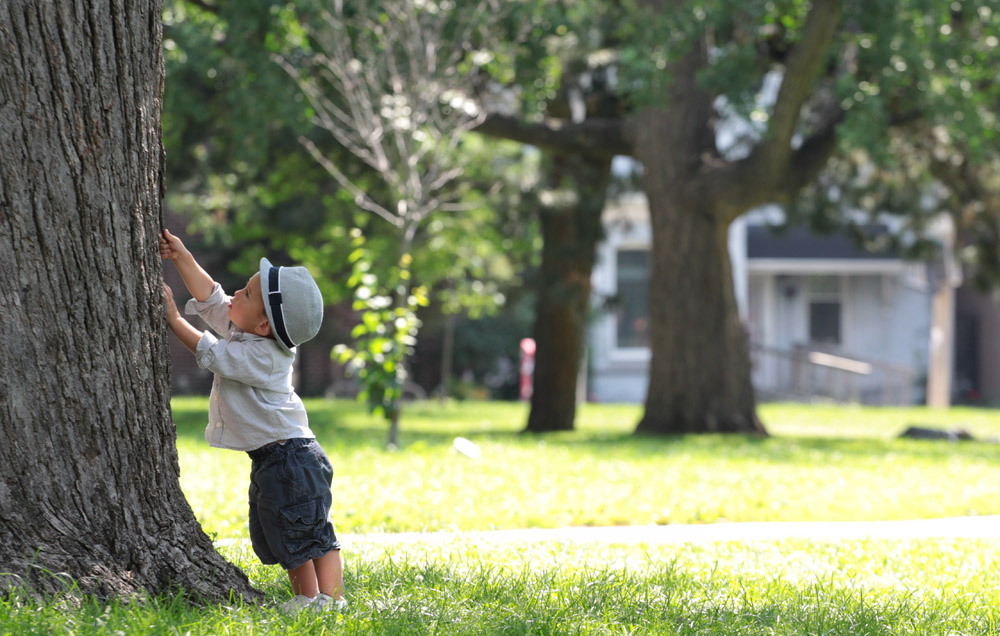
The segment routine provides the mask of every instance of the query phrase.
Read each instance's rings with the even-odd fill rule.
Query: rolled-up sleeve
[[[185,305],[185,313],[199,316],[217,333],[224,336],[228,333],[230,326],[230,321],[228,317],[228,297],[224,292],[220,284],[216,283],[210,295],[203,301],[198,301],[192,297]]]
[[[274,356],[267,351],[266,344],[259,341],[241,342],[231,342],[220,340],[208,332],[204,332],[195,352],[196,361],[199,367],[210,371],[222,377],[264,389],[270,389],[274,382]]]

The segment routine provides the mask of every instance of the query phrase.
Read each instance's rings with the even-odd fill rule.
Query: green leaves
[[[427,292],[422,286],[410,290],[412,255],[404,253],[395,267],[391,269],[383,285],[372,269],[372,258],[361,230],[355,227],[350,233],[352,250],[348,258],[353,270],[347,283],[353,290],[353,309],[360,314],[360,322],[352,329],[353,346],[338,344],[332,351],[331,357],[342,365],[361,382],[363,389],[359,394],[359,400],[366,401],[371,411],[391,420],[399,413],[403,383],[407,380],[406,360],[413,352],[421,323],[416,314],[418,308],[430,304]]]

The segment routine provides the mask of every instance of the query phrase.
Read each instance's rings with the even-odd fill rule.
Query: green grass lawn
[[[110,603],[88,600],[79,606],[56,599],[42,605],[16,596],[0,599],[0,633],[5,635],[49,634],[145,636],[149,634],[194,635],[245,634],[284,636],[288,634],[485,635],[677,634],[694,636],[821,635],[852,636],[968,636],[1000,633],[999,545],[993,541],[958,540],[814,542],[792,541],[669,546],[585,546],[570,543],[496,544],[471,537],[452,542],[390,546],[362,541],[350,547],[345,578],[352,607],[340,616],[283,615],[267,608],[238,605],[197,607],[169,597]],[[223,552],[246,570],[254,582],[276,600],[287,597],[287,583],[278,568],[259,566],[247,551],[236,546]]]
[[[1000,434],[1000,412],[983,410],[869,409],[765,404],[760,410],[773,438],[690,436],[663,439],[632,437],[639,407],[586,405],[576,432],[536,436],[519,435],[527,411],[520,404],[417,404],[404,415],[402,448],[384,450],[385,426],[351,402],[308,402],[312,424],[335,466],[334,518],[345,537],[346,582],[352,608],[341,617],[284,616],[263,607],[192,606],[174,598],[140,599],[134,602],[54,599],[41,604],[16,595],[0,597],[0,634],[178,634],[491,634],[928,635],[1000,634],[1000,541],[955,539],[819,541],[792,540],[659,545],[505,542],[478,534],[397,544],[370,533],[403,530],[479,529],[578,524],[698,523],[716,521],[890,519],[1000,513],[992,495],[1000,461],[1000,447],[989,444],[896,440],[895,435],[909,424],[967,428],[982,437]],[[220,548],[274,601],[290,594],[282,570],[258,564],[245,543],[245,500],[249,463],[244,454],[208,448],[202,439],[207,407],[206,399],[174,400],[184,489],[205,529],[221,539]],[[483,459],[473,461],[453,451],[452,440],[461,434],[482,448]]]
[[[910,424],[967,428],[978,437],[1000,436],[1000,417],[997,411],[964,409],[935,412],[920,408],[887,409],[767,404],[760,409],[772,438],[716,435],[665,438],[635,437],[631,433],[641,412],[637,406],[584,405],[576,432],[536,436],[522,435],[527,407],[513,403],[417,404],[404,414],[401,450],[385,450],[385,425],[354,402],[309,401],[307,406],[314,429],[335,467],[333,516],[340,532],[456,530],[584,525],[695,523],[732,521],[901,519],[1000,513],[1000,498],[996,497],[1000,447],[988,443],[899,440],[894,437]],[[249,460],[245,454],[209,448],[202,439],[207,409],[206,399],[175,399],[174,416],[178,424],[182,484],[206,530],[223,539],[243,536]],[[483,451],[481,460],[469,460],[451,446],[456,435],[473,440]]]

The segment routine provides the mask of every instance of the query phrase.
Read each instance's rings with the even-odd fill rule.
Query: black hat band
[[[282,305],[282,297],[279,284],[279,267],[272,266],[269,271],[268,276],[268,302],[270,306],[273,330],[282,343],[290,350],[294,345],[288,335],[284,321]]]

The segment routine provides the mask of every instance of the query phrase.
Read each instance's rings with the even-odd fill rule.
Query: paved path
[[[1000,538],[1000,515],[992,516],[960,517],[922,520],[819,522],[743,522],[690,525],[664,525],[605,527],[574,527],[555,529],[526,529],[473,532],[381,533],[345,534],[342,538],[347,541],[361,541],[379,543],[439,542],[472,538],[479,540],[502,542],[565,541],[599,543],[645,543],[649,544],[790,539],[844,540],[874,538],[897,539],[924,538]]]

